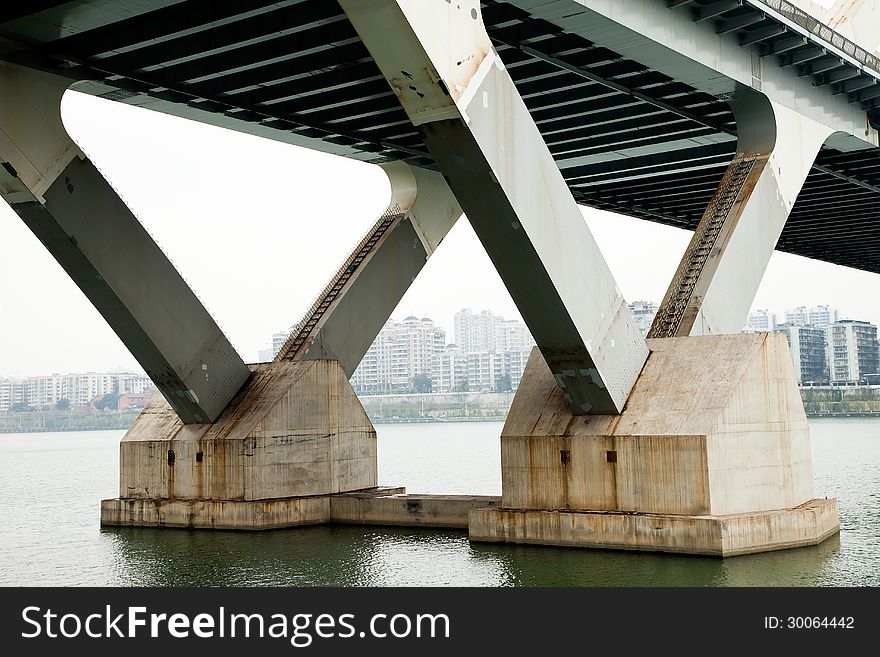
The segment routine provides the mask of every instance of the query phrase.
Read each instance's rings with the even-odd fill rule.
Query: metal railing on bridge
[[[757,9],[761,9],[762,5],[771,9],[848,55],[864,66],[870,67],[875,72],[880,73],[880,57],[869,52],[808,13],[786,0],[748,0],[748,3]]]

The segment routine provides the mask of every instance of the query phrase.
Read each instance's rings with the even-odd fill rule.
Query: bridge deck
[[[432,159],[358,36],[336,3],[325,0],[243,0],[218,3],[211,0],[128,0],[124,2],[34,0],[5,3],[0,12],[0,58],[92,83],[83,89],[114,100],[194,116],[211,115],[266,135],[371,162],[401,159],[418,166],[433,167]],[[537,18],[509,1],[483,0],[483,13],[490,35],[579,203],[693,230],[735,152],[736,124],[726,102],[565,30],[564,25]],[[880,273],[880,253],[874,245],[880,213],[880,148],[846,153],[827,148],[819,157],[777,247],[796,254]],[[778,57],[779,66],[797,66],[801,74],[873,112],[880,106],[879,77],[873,57],[820,24],[813,25],[781,0],[726,3],[715,0],[674,0],[670,11],[689,11],[693,20],[715,20],[718,32],[737,32],[743,46],[758,45],[764,55]]]

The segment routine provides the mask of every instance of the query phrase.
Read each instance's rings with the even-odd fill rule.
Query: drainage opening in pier
[[[195,457],[196,462],[202,463],[204,455],[202,451],[197,451]]]
[[[169,466],[173,466],[175,462],[175,454],[173,450],[168,450],[167,459],[168,464]]]
[[[562,463],[565,464],[569,463],[571,458],[570,450],[565,449],[567,450],[560,450],[560,458]]]
[[[610,450],[606,452],[606,458],[607,462],[612,463],[616,463],[617,461],[617,452],[612,450]]]

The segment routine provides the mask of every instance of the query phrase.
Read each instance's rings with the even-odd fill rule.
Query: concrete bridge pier
[[[102,525],[179,527],[257,530],[330,522],[334,496],[357,493],[336,501],[337,514],[343,522],[351,518],[367,519],[362,507],[372,507],[372,497],[402,494],[403,489],[378,489],[376,433],[348,380],[407,288],[460,215],[459,207],[439,173],[413,169],[401,162],[384,165],[393,191],[388,208],[357,245],[297,325],[273,362],[251,365],[251,377],[214,423],[185,424],[164,399],[156,399],[144,410],[123,439],[120,450],[120,498],[102,501]],[[434,518],[443,512],[434,501],[424,503]]]
[[[728,556],[818,544],[839,531],[837,501],[813,498],[809,431],[784,334],[765,333],[653,339],[648,341],[652,352],[622,414],[575,417],[567,409],[545,363],[533,352],[501,435],[503,500],[499,508],[473,510],[469,516],[469,536],[474,541],[522,543]]]
[[[839,531],[835,501],[813,499],[808,429],[784,336],[763,334],[672,337],[645,342],[636,334],[611,274],[586,227],[550,153],[484,28],[479,1],[448,2],[339,0],[451,186],[537,341],[501,436],[502,505],[469,511],[470,540],[677,552],[725,556],[814,544]],[[769,101],[758,99],[755,107],[744,105],[738,114],[750,123],[743,128],[744,167],[732,169],[709,216],[728,231],[717,245],[729,244],[740,230],[747,238],[759,235],[754,266],[741,249],[720,249],[712,266],[690,272],[686,302],[693,298],[693,279],[746,269],[748,288],[735,297],[752,295],[809,167],[827,134],[820,128],[799,133],[804,145],[773,160],[778,133],[784,133],[786,149],[801,126],[777,126]],[[756,228],[762,210],[772,210],[769,225]],[[751,206],[754,218],[744,222],[740,216]],[[685,313],[675,313],[676,331]],[[720,307],[723,295],[711,298]]]
[[[786,339],[780,334],[738,335],[780,234],[818,151],[833,131],[751,92],[731,101],[738,120],[738,151],[694,234],[668,290],[651,331],[649,358],[620,416],[575,417],[565,412],[541,359],[532,356],[502,434],[502,508],[473,511],[470,516],[471,539],[692,553],[727,556],[815,544],[840,531],[836,501],[813,498],[809,428],[797,387]]]

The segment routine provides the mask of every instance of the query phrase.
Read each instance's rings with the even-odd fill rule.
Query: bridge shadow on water
[[[318,526],[258,533],[139,529],[104,529],[102,535],[114,554],[111,583],[150,586],[422,586],[795,586],[871,584],[867,571],[845,573],[837,562],[841,541],[837,536],[818,546],[728,559],[549,547],[470,544],[464,532],[376,527]]]

